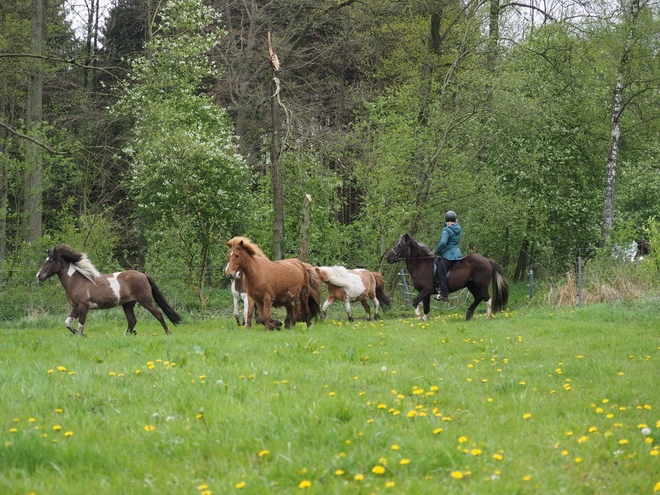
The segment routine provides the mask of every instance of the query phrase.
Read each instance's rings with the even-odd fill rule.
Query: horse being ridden
[[[450,293],[467,287],[475,300],[468,308],[466,314],[466,320],[471,319],[475,309],[481,302],[485,300],[487,311],[487,317],[491,318],[493,313],[505,308],[508,301],[509,286],[505,274],[499,264],[478,254],[470,254],[462,259],[459,267],[452,270],[448,284]],[[386,257],[386,261],[391,264],[403,259],[406,261],[407,269],[412,278],[413,284],[418,293],[412,303],[417,317],[421,319],[427,319],[430,311],[430,297],[437,292],[433,272],[433,263],[435,256],[428,247],[408,235],[404,234]],[[423,316],[418,306],[421,301],[425,302]],[[492,281],[493,299],[491,300],[488,289]]]
[[[38,281],[44,281],[57,273],[63,286],[72,309],[65,323],[67,328],[74,334],[84,336],[84,328],[88,309],[106,309],[121,305],[124,310],[128,323],[127,333],[137,334],[134,329],[137,321],[134,312],[134,307],[137,301],[150,312],[162,325],[166,333],[170,332],[158,307],[160,307],[174,325],[181,322],[182,318],[167,302],[152,278],[142,273],[132,270],[101,275],[84,253],[75,252],[69,246],[59,245],[48,251],[48,256],[43,266],[37,275]],[[74,319],[79,319],[77,332],[72,326]]]
[[[317,267],[316,271],[320,276],[321,280],[326,283],[328,290],[328,297],[322,307],[322,317],[325,318],[328,307],[337,300],[344,301],[349,321],[353,321],[351,302],[360,301],[367,313],[367,320],[371,320],[371,313],[367,298],[373,302],[375,310],[375,318],[380,319],[379,313],[380,305],[388,307],[392,304],[384,291],[384,278],[380,273],[362,269],[347,269],[342,266],[333,266],[331,267]]]
[[[317,280],[312,267],[296,259],[273,261],[269,260],[258,247],[245,237],[235,237],[226,243],[229,248],[226,272],[230,278],[235,278],[237,271],[241,272],[246,292],[257,308],[260,320],[267,330],[277,327],[279,322],[271,318],[271,307],[285,306],[288,311],[284,326],[289,329],[299,317],[310,326],[311,320],[319,314],[320,308],[316,294],[318,294]],[[247,326],[251,326],[251,315],[249,309],[246,319]]]

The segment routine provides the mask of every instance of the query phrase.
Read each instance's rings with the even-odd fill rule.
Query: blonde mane
[[[231,248],[237,245],[242,241],[244,245],[252,254],[255,257],[263,258],[268,259],[261,249],[248,238],[243,236],[236,236],[226,243]]]
[[[86,278],[93,282],[102,274],[98,271],[89,259],[85,253],[81,253],[81,257],[80,261],[71,264],[76,271]]]

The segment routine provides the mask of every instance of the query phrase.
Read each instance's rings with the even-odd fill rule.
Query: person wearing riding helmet
[[[436,299],[440,301],[448,301],[448,292],[447,274],[451,266],[457,261],[462,259],[462,255],[458,245],[462,235],[462,230],[457,221],[457,216],[455,212],[450,210],[445,214],[445,225],[442,231],[439,242],[434,251],[437,256],[435,261],[437,269],[437,282],[438,286]]]

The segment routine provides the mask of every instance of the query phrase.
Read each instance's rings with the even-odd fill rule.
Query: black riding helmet
[[[457,216],[455,212],[451,210],[447,212],[445,216],[445,221],[448,222],[456,222],[457,218]]]

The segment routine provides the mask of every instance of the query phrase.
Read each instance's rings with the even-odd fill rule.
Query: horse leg
[[[82,336],[86,336],[84,333],[84,329],[88,307],[80,305],[78,309],[78,315],[79,313],[78,322],[78,330],[75,334]]]
[[[327,314],[327,310],[330,305],[336,300],[335,298],[329,295],[322,307],[322,318],[325,318]]]
[[[233,304],[233,315],[237,323],[240,327],[243,323],[241,323],[240,312],[239,302],[240,300],[240,294],[236,293],[233,289],[233,287],[232,286]],[[244,305],[244,313],[246,310],[246,305]]]
[[[163,317],[161,312],[155,304],[153,300],[143,300],[138,302],[146,309],[160,322],[164,329],[166,334],[170,334],[171,333]]]
[[[272,330],[271,322],[272,322],[271,316],[271,312],[272,302],[270,296],[265,296],[261,304],[258,308],[260,321],[264,326],[266,331]]]
[[[65,321],[66,328],[70,331],[75,335],[77,334],[76,330],[72,327],[72,323],[78,318],[78,312],[76,309],[72,309],[69,315]]]
[[[134,313],[134,307],[137,301],[131,301],[122,305],[124,311],[127,319],[128,325],[126,332],[126,334],[136,334],[134,328],[136,324],[137,320]]]
[[[244,323],[247,328],[251,328],[252,324],[253,316],[254,315],[256,306],[252,299],[246,297],[248,303],[244,305],[244,318],[245,322]]]
[[[379,315],[380,307],[380,303],[377,297],[375,295],[372,300],[374,305],[375,310],[375,314],[374,316],[375,320],[379,320],[381,319]],[[367,313],[369,313],[368,310]]]
[[[348,321],[351,322],[353,321],[352,310],[350,301],[347,296],[347,298],[345,302],[345,307],[347,314],[348,318]]]
[[[242,323],[238,324],[244,326],[246,325],[246,315],[249,310],[250,306],[248,293],[244,292],[240,296],[243,302],[243,314]],[[254,310],[254,306],[252,306],[252,310]]]
[[[362,299],[360,302],[364,308],[367,315],[367,320],[370,321],[371,319],[371,314],[370,307],[366,299]],[[378,312],[376,309],[376,318],[378,319],[377,314],[378,316]]]
[[[473,316],[475,308],[479,305],[482,300],[483,300],[480,295],[473,293],[472,294],[474,298],[474,299],[473,303],[469,306],[466,312],[466,321],[469,321]]]

